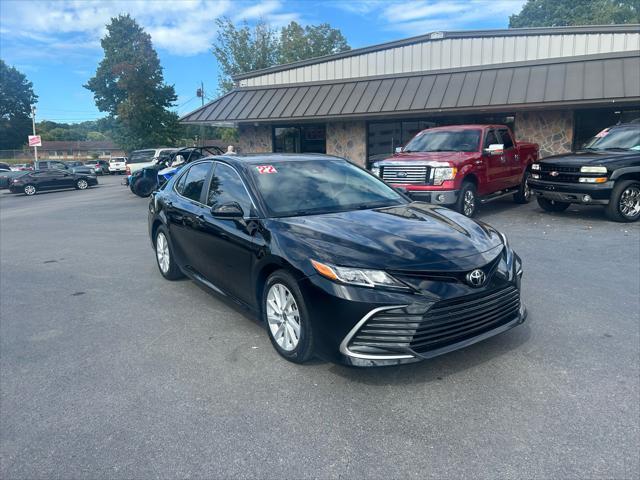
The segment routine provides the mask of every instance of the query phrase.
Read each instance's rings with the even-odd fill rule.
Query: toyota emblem
[[[485,284],[486,277],[485,273],[480,269],[476,269],[468,273],[466,277],[467,283],[471,286],[476,288],[480,287]]]

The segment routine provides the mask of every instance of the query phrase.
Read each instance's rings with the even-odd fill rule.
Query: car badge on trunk
[[[475,269],[466,275],[467,283],[471,286],[476,288],[480,287],[484,284],[486,280],[486,276],[484,272],[480,269]]]

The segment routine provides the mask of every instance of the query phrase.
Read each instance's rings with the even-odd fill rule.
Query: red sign
[[[41,136],[37,135],[32,135],[28,136],[29,147],[38,147],[42,146],[41,140]]]
[[[260,175],[261,174],[268,174],[277,173],[277,170],[271,165],[262,165],[256,167]]]

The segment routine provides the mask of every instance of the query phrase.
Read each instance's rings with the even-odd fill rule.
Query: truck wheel
[[[531,176],[531,174],[529,171],[525,171],[523,175],[522,181],[519,188],[518,192],[514,194],[514,201],[519,204],[526,204],[530,202],[532,194],[531,189],[528,183]]]
[[[478,204],[478,199],[475,185],[470,182],[465,182],[462,186],[456,204],[456,210],[466,216],[470,218],[474,216],[477,210]]]
[[[640,220],[640,182],[636,180],[629,180],[625,181],[617,181],[611,195],[609,203],[606,207],[606,213],[609,219],[620,222],[632,222]]]
[[[544,210],[548,212],[561,212],[565,210],[569,207],[570,203],[551,200],[541,197],[537,197],[537,201],[539,206]]]

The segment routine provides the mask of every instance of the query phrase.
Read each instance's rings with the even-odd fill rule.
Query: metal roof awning
[[[342,119],[435,112],[509,109],[516,110],[521,108],[619,102],[640,102],[640,51],[566,58],[419,73],[334,81],[247,88],[238,88],[181,118],[181,122],[190,124],[227,122],[248,123]]]

